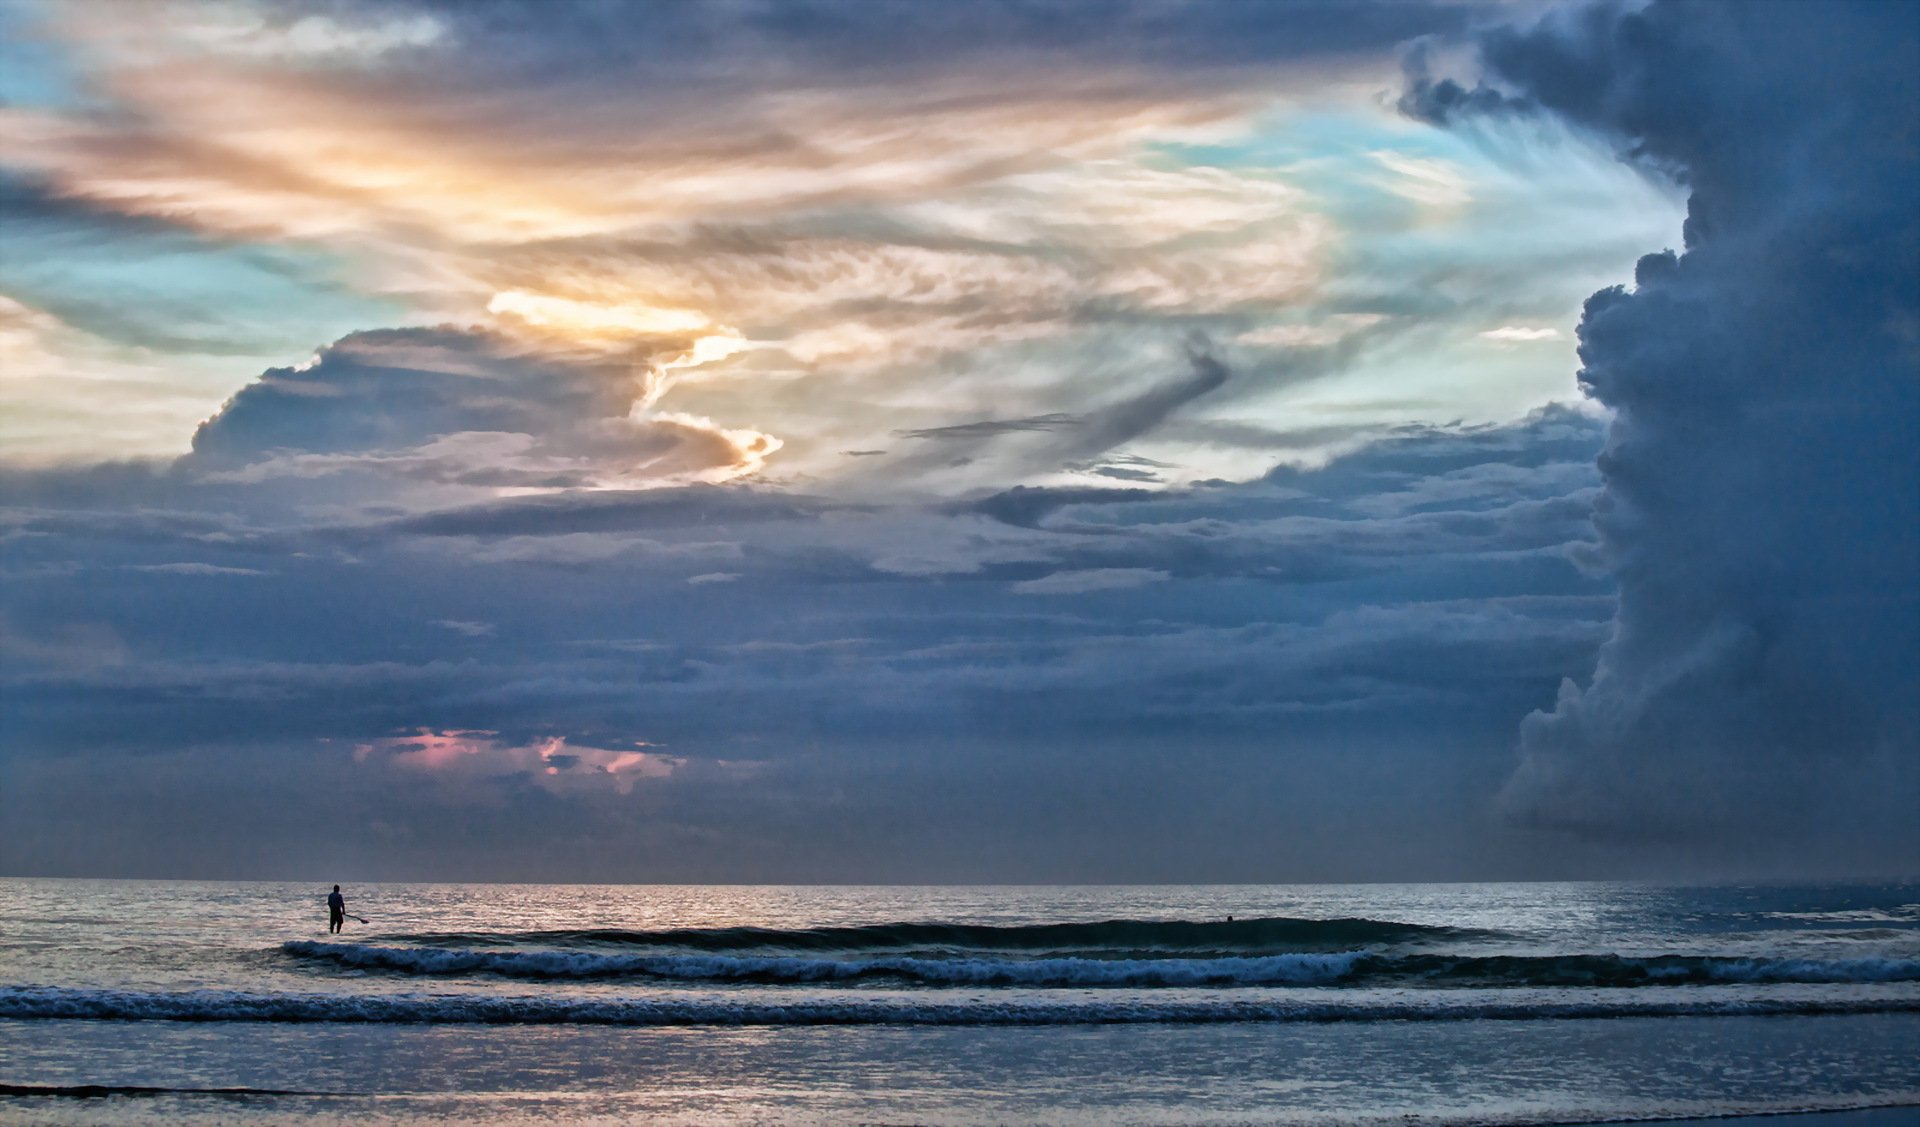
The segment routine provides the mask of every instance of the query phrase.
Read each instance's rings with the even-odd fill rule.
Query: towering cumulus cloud
[[[1807,859],[1858,860],[1870,845],[1893,867],[1920,859],[1920,418],[1920,23],[1905,4],[1595,5],[1479,38],[1480,77],[1471,86],[1418,71],[1402,107],[1437,121],[1550,112],[1618,143],[1628,158],[1691,189],[1684,250],[1641,259],[1632,286],[1593,294],[1580,327],[1583,387],[1617,412],[1601,462],[1600,556],[1620,582],[1616,626],[1585,689],[1567,682],[1554,709],[1523,722],[1520,765],[1503,798],[1521,821],[1606,838],[1713,837],[1750,855],[1763,841]]]
[[[644,358],[579,350],[542,352],[493,333],[442,326],[356,332],[324,348],[302,367],[272,369],[237,393],[195,433],[192,453],[181,465],[210,482],[238,483],[330,481],[337,492],[360,493],[371,479],[384,491],[431,489],[442,503],[459,491],[546,490],[723,481],[756,470],[779,441],[758,432],[722,429],[700,419],[635,411],[647,391]]]

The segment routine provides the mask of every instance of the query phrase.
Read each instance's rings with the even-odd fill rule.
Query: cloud
[[[170,461],[0,468],[0,597],[7,864],[133,867],[272,857],[309,865],[316,843],[400,875],[605,879],[1224,879],[1284,857],[1303,876],[1514,873],[1481,809],[1505,773],[1510,721],[1592,663],[1613,603],[1592,563],[1598,417],[1541,403],[1568,390],[1548,347],[1490,347],[1479,331],[1570,323],[1576,301],[1677,220],[1659,190],[1544,128],[1490,157],[1456,137],[1391,121],[1369,93],[1393,77],[1396,44],[1476,20],[1472,4],[1095,1],[1090,3],[558,5],[517,1],[75,4],[34,9],[80,93],[0,105],[6,235],[39,238],[0,267],[0,368],[38,397],[62,387],[61,425],[90,459],[160,450]]]
[[[0,291],[131,348],[164,353],[79,409],[78,379],[108,370],[83,342],[59,335],[34,398],[63,397],[64,450],[86,457],[169,454],[250,375],[370,325],[466,325],[542,363],[630,367],[645,425],[610,428],[719,476],[731,465],[809,490],[964,492],[1085,475],[1147,479],[1087,452],[1024,456],[1016,434],[984,453],[893,440],[977,423],[1065,416],[1099,424],[1186,368],[1179,342],[1204,333],[1237,377],[1140,432],[1122,453],[1167,463],[1154,485],[1258,475],[1272,452],[1319,460],[1351,443],[1298,444],[1315,427],[1383,428],[1408,419],[1507,420],[1557,394],[1552,367],[1480,347],[1472,329],[1572,317],[1577,295],[1625,267],[1619,226],[1670,221],[1659,205],[1590,180],[1593,162],[1543,143],[1528,177],[1388,118],[1372,92],[1393,80],[1392,52],[1407,37],[1464,27],[1473,5],[1104,2],[1046,14],[1015,0],[942,13],[821,4],[789,10],[702,0],[655,10],[551,11],[552,5],[369,3],[230,5],[164,0],[139,7],[82,1],[34,9],[35,36],[84,82],[88,97],[0,107],[0,176],[31,188],[27,213],[74,224],[0,267]],[[429,489],[609,487],[598,456],[579,460],[509,420],[389,451],[300,451],[225,471],[308,479],[317,497],[368,471],[409,477]],[[1173,433],[1186,425],[1260,426],[1283,416],[1293,444],[1240,444]],[[1438,209],[1406,198],[1450,183],[1468,202]],[[773,461],[749,448],[770,435],[784,444]],[[104,249],[91,269],[73,251],[82,242]]]
[[[1025,418],[1000,420],[983,420],[895,432],[901,437],[920,439],[972,439],[996,437],[1003,434],[1057,430],[1081,425],[1083,420],[1076,416],[1057,413]]]
[[[1146,436],[1192,403],[1225,387],[1233,374],[1204,337],[1190,339],[1182,357],[1188,372],[1170,379],[1162,377],[1129,394],[1076,414],[1055,413],[1012,419],[980,420],[950,426],[898,432],[902,437],[939,440],[937,449],[905,454],[886,463],[895,474],[875,484],[946,475],[979,481],[1023,481],[1038,475],[1076,470],[1095,474],[1103,463],[1120,471],[1098,475],[1125,478],[1136,475],[1139,465],[1167,466],[1151,459],[1127,462],[1138,455],[1105,456],[1127,442]]]
[[[258,576],[268,574],[260,569],[222,566],[200,562],[177,562],[160,564],[128,565],[129,570],[168,574],[203,576]]]
[[[1013,593],[1024,595],[1071,595],[1099,591],[1128,589],[1150,583],[1165,582],[1171,574],[1160,570],[1140,568],[1099,568],[1093,569],[1056,572],[1038,579],[1024,581],[1012,584]]]
[[[1502,343],[1522,343],[1562,339],[1562,334],[1557,328],[1549,327],[1503,326],[1495,329],[1484,331],[1479,334],[1482,338]]]
[[[533,494],[446,505],[429,511],[338,525],[325,531],[351,543],[420,536],[451,537],[565,536],[577,533],[617,533],[647,530],[667,530],[722,523],[749,526],[760,523],[802,520],[857,507],[804,496],[732,486],[726,489],[700,486],[654,490],[596,490]]]
[[[636,749],[652,746],[642,741],[622,750],[569,744],[565,738],[551,737],[516,746],[500,739],[497,732],[481,730],[437,731],[423,728],[412,734],[379,739],[355,746],[356,761],[397,770],[425,772],[441,785],[463,790],[509,778],[560,794],[605,791],[625,795],[644,782],[671,778],[686,763],[682,758]],[[483,786],[475,797],[490,798]]]
[[[432,621],[432,625],[438,626],[466,637],[475,638],[487,637],[495,632],[494,624],[484,622],[440,619]]]
[[[692,480],[720,481],[755,472],[780,443],[769,435],[724,428],[679,414],[638,411],[646,383],[645,358],[545,353],[487,331],[443,328],[359,331],[323,349],[305,366],[270,370],[238,393],[197,431],[184,467],[211,482],[247,484],[279,479],[324,489],[336,478],[335,493],[366,477],[404,483],[442,495],[488,493],[499,489],[554,490]]]
[[[1235,339],[1238,344],[1286,348],[1328,348],[1342,343],[1350,336],[1373,328],[1388,319],[1382,313],[1334,313],[1319,317],[1312,323],[1300,323],[1271,325],[1241,333]]]
[[[744,877],[832,823],[836,790],[878,808],[909,801],[937,758],[959,773],[936,789],[1001,811],[1027,785],[1070,789],[1066,749],[1094,736],[1142,764],[1187,762],[1196,740],[1255,765],[1312,760],[1329,747],[1407,747],[1398,732],[1499,733],[1503,719],[1590,659],[1610,601],[1569,559],[1586,534],[1597,421],[1557,410],[1508,427],[1404,429],[1316,468],[1290,467],[1256,481],[1159,490],[1022,488],[968,502],[854,504],[752,487],[691,485],[537,494],[480,501],[416,493],[413,479],[368,475],[351,506],[309,503],[306,478],[209,479],[198,470],[0,474],[8,581],[0,590],[6,620],[9,777],[42,796],[98,778],[102,761],[145,781],[126,796],[215,791],[220,779],[296,777],[358,795],[377,771],[384,822],[420,824],[422,841],[397,854],[434,866],[454,855],[428,828],[454,803],[500,810],[502,840],[588,818],[612,841],[636,825],[615,781],[549,756],[666,743],[680,760],[672,788],[633,787],[656,815],[713,841],[775,840],[731,872]],[[420,733],[486,732],[442,774],[409,767],[400,745]],[[790,824],[766,808],[783,792],[828,804]],[[1461,765],[1430,753],[1400,771],[1428,781]],[[1207,798],[1195,790],[1164,825],[1202,817]],[[864,874],[849,848],[816,876]],[[138,567],[205,563],[191,581]],[[709,765],[768,763],[753,780]],[[1162,769],[1114,764],[1115,772],[1165,781]],[[369,744],[363,763],[328,758]],[[10,827],[39,815],[9,806]]]
[[[232,873],[239,857],[268,874],[327,856],[387,876],[544,879],[1098,879],[1242,875],[1249,840],[1297,875],[1543,875],[1520,862],[1491,864],[1481,804],[1501,776],[1512,716],[1591,661],[1613,604],[1569,556],[1586,539],[1598,421],[1559,410],[1506,427],[1404,429],[1315,468],[1291,467],[1259,480],[1160,490],[1024,489],[972,501],[857,505],[736,485],[526,495],[382,517],[369,497],[350,512],[286,503],[293,479],[209,483],[183,473],[0,475],[6,527],[0,691],[11,702],[0,804],[12,865],[47,871]],[[267,576],[182,578],[119,568],[191,560],[271,571]],[[1323,795],[1341,794],[1341,823],[1371,843],[1330,852]],[[675,759],[666,773],[604,771],[627,751]],[[997,842],[992,857],[951,855],[954,836]]]
[[[185,27],[183,34],[215,51],[293,61],[345,63],[367,62],[392,52],[427,47],[439,41],[446,32],[445,24],[427,14],[388,18],[371,13],[366,19],[345,21],[322,15],[303,15],[286,22],[271,21],[243,8],[207,13],[215,19]]]
[[[81,213],[102,242],[128,224],[168,234],[207,262],[148,247],[109,272],[157,277],[124,300],[101,300],[99,280],[61,253],[46,256],[62,318],[93,294],[99,324],[136,320],[130,347],[236,331],[237,307],[247,308],[247,359],[216,370],[183,358],[165,369],[168,384],[193,386],[170,418],[202,419],[246,375],[359,325],[471,323],[544,348],[633,345],[651,372],[642,404],[785,440],[782,474],[814,482],[859,472],[839,451],[879,449],[893,430],[934,430],[992,416],[1080,415],[1143,388],[1190,329],[1230,336],[1286,311],[1306,313],[1348,245],[1325,184],[1309,187],[1288,160],[1165,148],[1239,141],[1266,127],[1269,113],[1310,103],[1377,117],[1365,88],[1391,80],[1390,49],[1408,37],[1464,26],[1468,7],[1393,3],[1258,5],[1112,0],[1045,15],[1012,0],[941,13],[823,3],[776,10],[718,2],[557,13],[542,4],[272,3],[250,7],[168,0],[138,7],[82,1],[35,11],[35,33],[85,80],[91,102],[0,106],[0,171],[35,186],[35,209]],[[181,433],[131,405],[118,408],[146,452],[175,452]],[[968,486],[1005,487],[1007,468],[992,458],[977,465]],[[155,303],[200,278],[214,300]],[[562,481],[574,467],[533,462],[515,472]],[[961,393],[903,393],[903,373]],[[67,344],[61,368],[97,370]],[[968,476],[927,464],[938,488]],[[312,475],[338,457],[277,467]],[[1473,415],[1508,417],[1539,399]],[[153,396],[151,374],[129,400]]]
[[[223,5],[174,0],[129,11],[110,3],[63,5],[46,16],[53,32],[111,68],[102,91],[145,112],[128,120],[14,110],[3,118],[13,134],[40,142],[32,161],[71,194],[220,229],[314,237],[419,223],[460,239],[584,236],[718,208],[739,217],[788,202],[881,196],[997,176],[1065,150],[1107,151],[1138,133],[1218,120],[1249,102],[1248,87],[1308,83],[1412,36],[1462,24],[1461,10],[1387,3],[1299,5],[1282,21],[1232,3],[1195,4],[1175,14],[1155,3],[1119,0],[1041,16],[1020,3],[983,3],[952,13],[825,3],[761,11],[720,3],[557,13],[547,4],[440,5],[375,2],[332,5],[322,14],[296,3],[268,19]],[[876,159],[893,170],[883,183],[847,171]],[[637,165],[672,173],[638,181],[613,170]],[[886,124],[896,112],[912,115],[920,128],[901,133]],[[241,129],[267,120],[281,126],[277,136]],[[1031,65],[1043,42],[1047,67]]]
[[[1186,377],[1170,381],[1090,414],[1066,440],[1062,452],[1068,458],[1089,457],[1104,453],[1125,442],[1145,434],[1186,405],[1224,387],[1231,376],[1230,370],[1213,352],[1209,343],[1202,339],[1190,343],[1187,358],[1191,370]]]
[[[1912,454],[1920,423],[1920,227],[1912,201],[1920,197],[1920,29],[1899,6],[1874,3],[1763,6],[1656,3],[1645,7],[1597,4],[1552,13],[1532,27],[1494,29],[1478,38],[1479,85],[1416,73],[1408,103],[1431,118],[1552,113],[1603,136],[1650,175],[1678,177],[1690,190],[1684,250],[1646,255],[1630,288],[1604,289],[1589,300],[1579,329],[1582,386],[1615,413],[1601,467],[1597,558],[1620,582],[1618,618],[1588,682],[1564,684],[1554,709],[1529,716],[1504,802],[1517,820],[1605,839],[1657,838],[1751,857],[1850,858],[1853,865],[1912,867],[1920,851],[1920,586],[1920,465]]]

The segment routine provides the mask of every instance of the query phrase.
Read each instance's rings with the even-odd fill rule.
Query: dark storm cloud
[[[1539,107],[1528,98],[1513,96],[1483,84],[1469,87],[1454,78],[1437,77],[1431,72],[1431,43],[1418,43],[1408,50],[1404,63],[1409,83],[1395,103],[1399,111],[1410,118],[1439,126],[1471,123],[1476,120],[1508,114],[1519,115],[1535,112]],[[1495,32],[1488,35],[1489,41],[1505,33]]]
[[[1617,412],[1602,458],[1598,558],[1620,581],[1619,617],[1585,689],[1568,682],[1554,710],[1529,717],[1505,801],[1518,819],[1597,836],[1716,837],[1732,851],[1767,839],[1781,849],[1850,848],[1897,868],[1920,854],[1920,517],[1920,85],[1920,24],[1904,4],[1654,4],[1643,9],[1603,4],[1552,15],[1535,27],[1489,32],[1477,41],[1485,83],[1473,88],[1419,74],[1408,101],[1430,117],[1544,111],[1613,138],[1625,157],[1691,188],[1684,251],[1647,255],[1633,285],[1594,294],[1580,326],[1583,387]]]

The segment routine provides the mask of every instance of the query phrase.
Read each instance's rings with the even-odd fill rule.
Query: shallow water
[[[4,1122],[192,1119],[562,1120],[976,1122],[1543,1122],[1920,1103],[1920,888],[1910,885],[1680,889],[1608,884],[1141,888],[758,888],[390,885],[348,888],[349,909],[371,921],[327,937],[320,888],[302,885],[0,880],[0,1082],[49,1090],[0,1099]],[[268,1088],[282,1095],[55,1094],[82,1085],[157,1089]]]

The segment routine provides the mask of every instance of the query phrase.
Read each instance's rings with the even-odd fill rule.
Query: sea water
[[[0,1122],[539,1122],[1554,1123],[1736,1113],[1920,1105],[1920,885],[1683,888],[1625,884],[1116,887],[862,887],[349,885],[346,931],[325,932],[324,884],[0,880]]]

